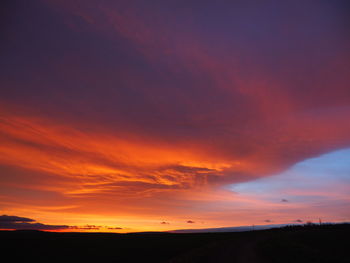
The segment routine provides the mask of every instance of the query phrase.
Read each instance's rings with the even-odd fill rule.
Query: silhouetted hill
[[[349,245],[350,224],[334,224],[328,225],[293,226],[266,230],[230,233],[193,233],[189,234],[169,233],[148,233],[126,234],[94,233],[59,233],[35,231],[0,231],[0,238],[3,244],[1,251],[2,258],[9,258],[8,262],[124,262],[213,262],[250,262],[270,263],[279,262],[338,263],[350,262]]]
[[[210,228],[198,229],[181,229],[169,231],[167,232],[174,233],[209,233],[228,232],[243,232],[255,230],[263,230],[283,227],[288,225],[286,224],[271,224],[269,225],[256,225],[233,227]]]

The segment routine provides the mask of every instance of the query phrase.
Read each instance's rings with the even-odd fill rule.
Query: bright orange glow
[[[223,182],[234,172],[250,172],[259,168],[259,162],[249,167],[250,160],[239,160],[220,159],[199,148],[183,148],[176,145],[163,145],[159,142],[123,140],[120,136],[82,132],[75,129],[71,126],[56,124],[51,121],[23,116],[14,116],[3,110],[1,116],[2,144],[0,148],[0,160],[2,164],[29,170],[40,172],[32,182],[15,181],[4,183],[5,186],[21,189],[28,189],[57,193],[57,204],[53,203],[51,198],[46,205],[42,200],[33,199],[29,201],[19,196],[10,202],[6,202],[7,196],[3,196],[1,204],[7,208],[5,213],[26,216],[30,215],[40,221],[58,224],[79,225],[79,228],[66,229],[61,231],[89,231],[122,232],[168,230],[183,228],[208,228],[220,226],[237,226],[257,221],[264,215],[264,209],[271,209],[269,215],[279,218],[280,223],[289,217],[278,212],[284,205],[260,201],[258,197],[246,197],[218,188],[207,177],[213,174],[223,177]],[[288,208],[303,211],[304,208],[292,203]],[[254,214],[242,216],[242,211],[255,210]],[[99,228],[93,229],[85,226],[94,223]],[[198,224],[194,225],[186,223],[189,218]],[[235,211],[227,212],[228,207],[235,207]],[[192,208],[203,205],[199,212]],[[238,180],[250,180],[244,177]],[[259,212],[259,207],[264,208]]]

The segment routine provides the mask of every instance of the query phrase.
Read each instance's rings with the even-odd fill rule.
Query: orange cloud
[[[90,193],[114,189],[133,188],[185,188],[192,187],[198,184],[206,184],[206,176],[214,173],[218,175],[232,166],[240,166],[237,162],[232,164],[227,160],[220,160],[203,152],[199,154],[199,150],[186,148],[180,145],[161,145],[157,142],[146,141],[144,142],[125,139],[116,135],[98,134],[80,131],[74,128],[52,123],[52,121],[27,117],[6,115],[2,112],[1,125],[3,143],[0,148],[0,159],[2,163],[45,172],[82,181],[74,190],[67,190],[66,194]]]

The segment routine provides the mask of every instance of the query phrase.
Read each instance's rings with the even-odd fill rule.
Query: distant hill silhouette
[[[167,232],[174,233],[209,233],[228,232],[240,232],[256,230],[263,230],[275,228],[279,228],[285,226],[287,226],[287,224],[273,224],[269,225],[254,225],[248,226],[230,227],[214,228],[194,229],[182,229],[169,231]]]
[[[348,241],[350,233],[350,224],[311,224],[299,226],[288,226],[266,230],[242,232],[202,233],[144,233],[124,234],[102,233],[61,233],[23,230],[19,231],[0,231],[0,238],[2,242],[1,256],[11,262],[123,262],[170,262],[174,263],[189,262],[213,262],[218,263],[222,262],[273,263],[281,262],[286,263],[313,263],[317,262],[324,263],[341,263],[350,262]]]

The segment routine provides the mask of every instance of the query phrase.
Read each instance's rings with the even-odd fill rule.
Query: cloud
[[[0,229],[21,230],[51,230],[55,231],[66,230],[98,230],[102,228],[102,226],[94,225],[89,225],[89,224],[81,226],[58,225],[53,225],[40,223],[33,219],[24,217],[1,215],[0,218]],[[117,227],[105,227],[108,229],[121,229],[123,228]]]
[[[300,223],[304,222],[302,221],[304,220],[298,219],[296,220],[295,221],[295,222]]]
[[[23,217],[13,216],[2,215],[1,217],[0,215],[0,229],[21,230],[63,230],[71,228],[69,227],[71,226],[63,225],[50,225],[39,223],[35,223],[35,220],[33,219]]]
[[[285,199],[281,199],[281,202],[289,202],[289,200]]]
[[[265,220],[263,221],[269,223],[273,221],[269,219],[265,219],[267,220]]]
[[[162,224],[171,224],[168,222],[162,221],[164,222],[159,223]]]
[[[194,221],[190,220],[188,220],[187,223],[191,224],[196,223]]]
[[[104,227],[100,225],[92,225],[88,224],[81,226],[59,225],[53,225],[40,223],[33,219],[24,217],[1,215],[0,218],[0,229],[19,230],[42,230],[59,231],[64,230],[69,231],[82,230],[86,231],[93,230],[99,230],[103,228],[110,230],[120,230],[124,228],[118,227],[112,227],[106,226]]]
[[[4,223],[8,222],[12,223],[21,222],[19,223],[28,222],[34,222],[35,220],[28,218],[24,217],[12,216],[5,215],[1,215],[0,218],[0,222],[6,222]]]
[[[69,229],[78,230],[98,230],[103,226],[90,225],[86,225],[84,226],[70,226]],[[114,229],[112,228],[107,228],[110,229]]]
[[[70,53],[70,49],[62,47],[66,62],[59,56],[48,65],[37,65],[44,71],[59,67],[65,72],[75,72],[57,77],[59,81],[48,79],[46,84],[36,83],[36,72],[31,72],[29,86],[32,94],[46,92],[38,102],[28,100],[22,111],[13,109],[3,113],[4,119],[3,129],[8,143],[3,155],[8,156],[3,162],[34,169],[41,169],[65,176],[80,176],[79,171],[89,175],[90,179],[116,181],[123,179],[151,183],[143,189],[157,188],[155,184],[186,188],[191,188],[200,185],[250,180],[283,169],[301,159],[320,153],[337,146],[337,142],[345,142],[349,128],[345,119],[350,109],[338,108],[339,95],[348,92],[343,86],[319,81],[334,99],[333,103],[323,99],[321,95],[308,98],[316,84],[298,89],[294,79],[301,79],[307,83],[316,81],[308,71],[311,67],[304,68],[293,63],[301,52],[291,52],[290,41],[281,39],[273,42],[279,52],[272,55],[266,47],[271,45],[271,40],[267,35],[258,40],[267,45],[248,45],[240,38],[225,34],[226,22],[215,25],[223,29],[221,37],[234,44],[239,38],[243,43],[218,48],[212,45],[210,32],[204,33],[193,23],[180,23],[179,17],[192,21],[209,7],[184,14],[179,9],[170,14],[162,3],[156,8],[145,6],[141,8],[133,5],[92,1],[87,5],[81,0],[79,5],[47,1],[47,12],[60,11],[62,21],[84,21],[86,34],[93,38],[104,36],[99,43],[103,46],[91,47],[93,52],[78,38],[74,40],[82,47],[78,56]],[[290,0],[276,7],[284,11],[284,5],[291,7],[292,12],[284,17],[271,16],[264,19],[248,12],[244,15],[236,11],[233,4],[225,4],[221,7],[227,18],[235,17],[243,23],[232,24],[237,35],[247,31],[253,36],[260,38],[253,27],[239,28],[246,23],[260,24],[263,30],[269,28],[277,34],[285,31],[274,23],[293,21],[293,12],[299,13]],[[323,17],[316,13],[311,21],[304,17],[292,32],[305,38],[305,24],[312,28],[318,23],[325,23]],[[63,83],[58,90],[72,99],[62,107],[60,96],[52,96],[53,92],[36,89],[40,86],[55,86],[56,82]],[[282,65],[297,78],[284,73],[279,79],[274,72],[282,67],[279,62],[286,55],[285,49],[290,51],[288,62]],[[103,187],[88,181],[82,191],[71,191],[75,193],[87,194],[91,192],[103,192]],[[30,110],[43,107],[47,113],[37,116]],[[114,53],[128,54],[123,60],[109,58]],[[257,6],[247,4],[246,8],[261,15]],[[71,37],[70,29],[64,26],[58,31]],[[82,93],[87,102],[83,105],[76,106]],[[307,40],[313,43],[322,44],[312,34]],[[327,26],[319,34],[335,34]],[[81,91],[76,83],[86,83],[87,88]],[[12,89],[20,93],[23,86],[19,83]],[[107,64],[102,71],[92,65]],[[104,49],[106,54],[99,56],[92,55]],[[327,59],[321,54],[313,54],[322,61]],[[13,112],[28,113],[28,117],[17,115]],[[327,114],[318,114],[322,105]],[[327,80],[337,80],[336,76],[326,76]],[[16,147],[16,153],[9,151],[7,147]],[[321,5],[316,8],[321,13],[325,6]],[[12,126],[25,128],[22,133]],[[44,34],[45,41],[55,41]],[[88,58],[93,63],[87,63],[80,58]],[[53,55],[51,49],[41,51]],[[335,70],[322,69],[326,72],[339,72]],[[325,132],[330,126],[335,132]],[[337,134],[337,138],[331,138],[328,134]],[[19,105],[14,101],[10,101],[11,106]],[[30,152],[35,157],[28,161]],[[266,7],[269,12],[275,13],[270,7]],[[164,18],[167,23],[157,23]],[[51,99],[57,103],[46,104]],[[93,83],[100,83],[98,90]],[[38,48],[29,46],[29,50]],[[262,54],[255,57],[250,54]],[[160,68],[153,71],[148,68]],[[53,159],[50,163],[47,156]]]

